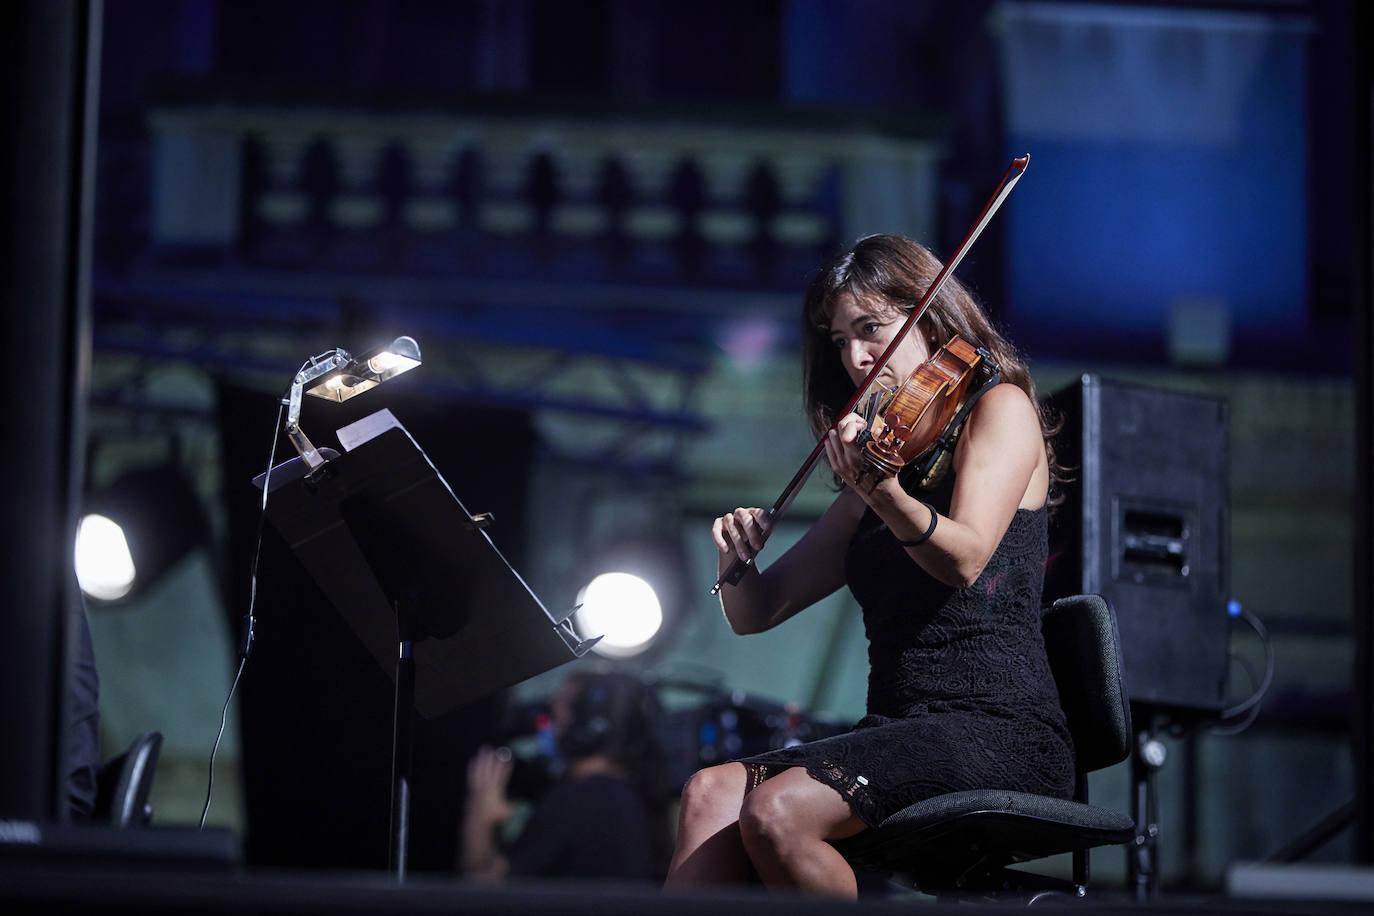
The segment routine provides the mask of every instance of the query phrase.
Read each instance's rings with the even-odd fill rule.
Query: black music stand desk
[[[432,718],[581,656],[600,638],[579,639],[566,615],[551,615],[483,531],[490,517],[470,514],[413,438],[385,408],[337,432],[346,454],[322,450],[330,459],[309,476],[300,458],[283,463],[253,481],[260,488],[270,479],[266,513],[337,610],[396,685],[393,730],[393,769],[390,868],[398,880],[404,879],[407,852],[412,714]]]

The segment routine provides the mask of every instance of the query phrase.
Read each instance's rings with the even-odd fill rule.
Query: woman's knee
[[[757,848],[761,843],[778,850],[794,843],[845,837],[863,829],[847,803],[835,790],[811,777],[804,769],[794,768],[763,783],[748,793],[743,802],[739,816],[740,831],[747,845]]]
[[[741,834],[747,846],[767,845],[775,848],[804,828],[799,805],[805,805],[805,800],[796,797],[797,793],[781,782],[774,780],[761,784],[748,794],[741,807],[739,819]]]
[[[729,809],[733,812],[738,812],[744,797],[744,791],[747,775],[742,764],[729,763],[699,770],[689,778],[682,791],[681,803],[684,814]]]

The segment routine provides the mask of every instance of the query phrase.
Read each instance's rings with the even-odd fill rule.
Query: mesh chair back
[[[148,801],[163,739],[161,732],[152,731],[139,735],[125,752],[106,763],[98,777],[96,816],[115,828],[122,828],[146,825],[152,817]]]
[[[1118,763],[1128,756],[1132,732],[1128,698],[1123,684],[1120,645],[1114,611],[1104,597],[1088,594],[1059,599],[1046,609],[1041,623],[1046,649],[1075,748],[1078,769],[1085,773]]]

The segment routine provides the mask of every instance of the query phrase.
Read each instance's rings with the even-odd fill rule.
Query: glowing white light
[[[136,575],[136,571],[124,532],[118,524],[104,516],[93,514],[85,517],[79,525],[75,545],[75,569],[80,587],[87,595],[100,600],[113,601],[123,597],[131,590]]]
[[[663,619],[661,604],[652,587],[640,577],[622,572],[599,574],[579,593],[577,601],[581,606],[577,613],[577,627],[586,636],[603,635],[593,650],[603,655],[614,657],[628,657],[643,651],[661,628]]]
[[[368,366],[374,373],[383,374],[390,372],[394,375],[407,370],[419,364],[418,360],[389,351],[384,351],[368,359]]]

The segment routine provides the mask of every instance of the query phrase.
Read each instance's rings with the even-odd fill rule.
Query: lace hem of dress
[[[866,791],[867,779],[862,776],[851,776],[839,765],[827,760],[822,760],[815,763],[808,763],[803,766],[811,778],[835,790],[846,802],[854,813],[869,827],[875,826],[880,819],[877,807]],[[776,765],[743,761],[747,774],[745,792],[746,796],[765,781],[794,766],[788,765]]]
[[[742,763],[746,770],[747,776],[744,794],[746,796],[764,782],[783,769],[778,767],[770,767],[765,764],[746,762]]]

